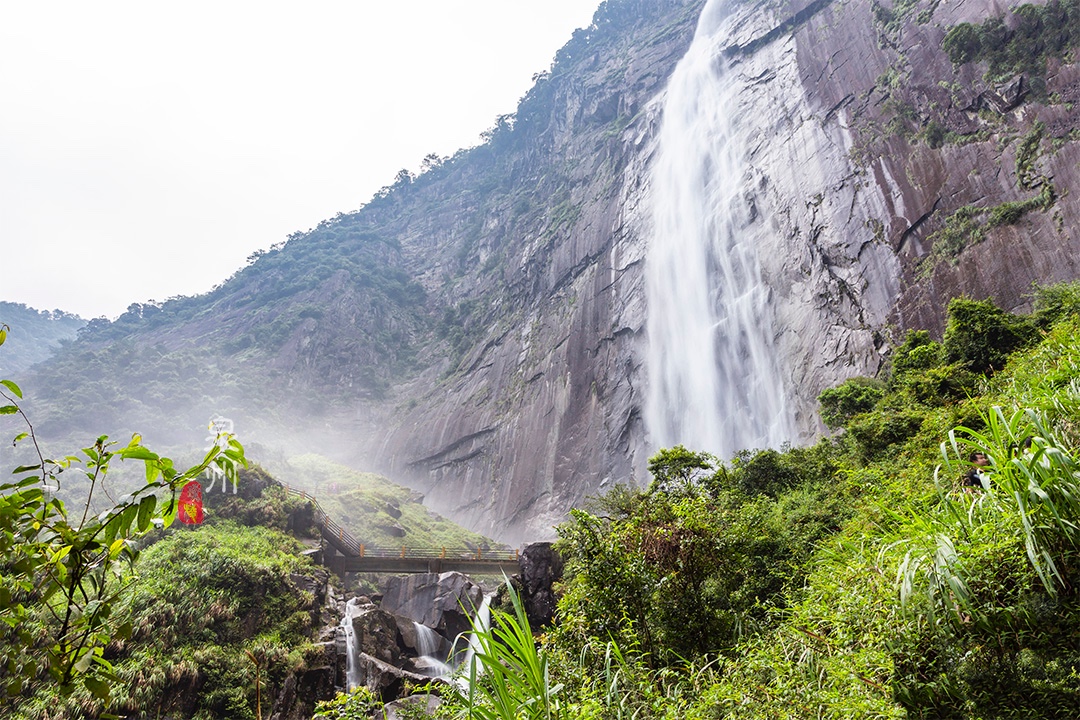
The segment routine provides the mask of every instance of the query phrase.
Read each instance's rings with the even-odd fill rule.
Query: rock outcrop
[[[563,569],[563,561],[550,542],[529,544],[522,550],[520,558],[520,570],[521,598],[531,626],[537,630],[552,623],[557,605],[557,599],[553,587],[554,583],[562,579]]]
[[[380,608],[387,613],[416,622],[434,630],[451,643],[471,630],[471,619],[483,604],[483,589],[465,575],[455,572],[446,572],[439,574],[420,574],[389,577],[384,587]]]
[[[941,47],[946,30],[961,21],[979,22],[1007,10],[1009,3],[978,4],[946,0],[898,4],[894,10],[872,1],[732,3],[721,9],[725,57],[739,87],[737,113],[750,168],[742,193],[752,210],[786,390],[799,441],[824,431],[817,416],[816,395],[851,375],[875,375],[891,347],[908,328],[942,329],[945,305],[955,295],[991,298],[1011,310],[1024,309],[1032,282],[1051,282],[1080,276],[1080,235],[1064,219],[1075,213],[1078,152],[1072,98],[1080,69],[1051,59],[1046,80],[1049,102],[1025,99],[1022,78],[998,85],[985,79],[985,65],[953,66]],[[663,83],[687,46],[703,3],[665,4],[651,16],[668,33],[628,32],[624,55],[608,52],[598,31],[597,53],[577,68],[577,82],[560,89],[558,109],[544,137],[546,149],[567,159],[568,174],[559,175],[572,214],[559,225],[552,202],[542,223],[514,220],[513,209],[492,199],[470,256],[493,265],[507,291],[468,294],[488,282],[478,273],[447,296],[457,306],[475,296],[485,307],[480,326],[457,371],[429,386],[435,374],[401,390],[416,402],[379,434],[377,460],[387,470],[423,488],[434,505],[488,532],[513,540],[543,538],[568,508],[616,482],[645,483],[644,461],[653,450],[644,422],[647,300],[643,280],[649,237],[650,166],[662,117]],[[957,214],[974,206],[981,239],[949,255],[940,238]],[[992,210],[1034,197],[1052,183],[1052,201],[1009,224],[990,225]],[[463,249],[447,231],[417,229],[403,235],[410,252],[430,258],[440,243]],[[625,120],[599,134],[592,125],[609,105]],[[547,166],[528,153],[519,173]],[[617,89],[603,78],[621,77]]]

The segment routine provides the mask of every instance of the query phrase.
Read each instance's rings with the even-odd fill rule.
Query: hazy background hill
[[[79,329],[87,322],[76,315],[59,310],[40,311],[19,303],[0,301],[0,322],[10,326],[4,352],[0,358],[0,375],[6,377],[23,372],[33,365],[50,357],[64,341],[74,340]]]

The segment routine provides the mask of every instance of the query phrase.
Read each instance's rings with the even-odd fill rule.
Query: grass
[[[497,543],[432,512],[415,499],[413,492],[376,474],[356,471],[314,453],[290,457],[287,462],[276,464],[271,468],[278,479],[315,497],[325,512],[362,542],[372,547],[446,549],[449,555],[474,554],[476,547],[495,547]],[[386,531],[395,527],[400,528],[404,535]]]

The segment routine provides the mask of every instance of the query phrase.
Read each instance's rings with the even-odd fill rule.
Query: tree
[[[1034,321],[1029,317],[1021,317],[1002,310],[989,301],[977,301],[960,297],[950,300],[947,310],[947,321],[943,342],[945,363],[962,363],[964,367],[972,372],[990,374],[1003,368],[1010,353],[1029,345],[1037,339],[1038,335]]]
[[[167,528],[176,518],[178,493],[184,485],[214,466],[235,482],[239,468],[247,465],[241,444],[231,435],[223,436],[197,465],[181,471],[170,460],[147,449],[137,434],[124,446],[102,436],[78,453],[58,460],[45,457],[32,424],[22,406],[23,390],[12,380],[0,380],[0,416],[17,416],[26,429],[15,436],[12,444],[24,447],[32,459],[13,469],[14,480],[0,485],[0,627],[1,709],[28,685],[49,678],[64,692],[70,692],[79,682],[96,697],[106,702],[116,677],[104,655],[105,645],[129,631],[112,618],[113,607],[133,576],[126,571],[138,556],[136,539],[157,524]],[[111,464],[120,461],[142,462],[145,470],[146,484],[100,513],[92,512]],[[90,484],[85,501],[73,514],[54,493],[69,475],[80,475]],[[0,346],[6,339],[7,325],[0,325]]]
[[[681,445],[670,448],[664,448],[648,459],[648,469],[653,478],[650,488],[666,492],[670,492],[680,488],[687,489],[703,480],[713,471],[717,464],[716,459],[707,453],[691,451]]]
[[[821,409],[821,419],[831,430],[845,426],[855,415],[873,410],[877,403],[885,394],[884,382],[866,377],[853,377],[838,386],[824,390],[818,397]]]

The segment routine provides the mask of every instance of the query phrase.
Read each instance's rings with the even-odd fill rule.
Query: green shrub
[[[939,367],[933,367],[918,373],[909,373],[904,380],[903,389],[915,402],[930,406],[940,406],[967,398],[975,394],[979,377],[960,363]]]
[[[868,461],[881,459],[889,449],[906,441],[917,433],[926,415],[925,411],[914,409],[904,409],[897,411],[879,410],[855,416],[846,426],[848,434],[855,443],[862,458]]]
[[[946,329],[944,335],[944,360],[949,363],[959,363],[972,372],[987,374],[1003,368],[1009,354],[1032,343],[1037,337],[1036,325],[1032,319],[1014,315],[1001,310],[989,301],[977,301],[965,298],[955,298],[948,304]]]
[[[733,460],[731,476],[739,490],[748,495],[767,495],[773,498],[794,487],[800,480],[797,467],[792,464],[789,456],[772,449],[759,451],[740,451]]]
[[[855,415],[871,411],[885,393],[885,384],[877,379],[862,377],[855,377],[847,380],[839,386],[825,390],[817,397],[821,407],[821,419],[828,427],[835,429],[845,426]]]
[[[970,23],[961,23],[950,29],[945,36],[942,42],[942,47],[954,65],[959,65],[974,61],[981,55],[981,39],[979,29]]]
[[[1080,281],[1075,281],[1045,286],[1036,286],[1033,293],[1034,309],[1034,316],[1040,327],[1046,329],[1067,317],[1080,315]]]

